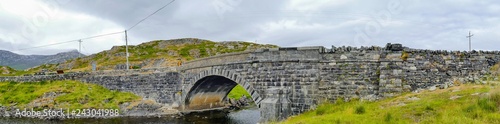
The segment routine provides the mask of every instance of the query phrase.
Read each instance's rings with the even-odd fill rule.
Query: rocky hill
[[[7,66],[0,66],[0,74],[3,75],[9,75],[17,72],[16,71],[16,70],[11,68]]]
[[[178,66],[179,62],[183,62],[199,58],[207,57],[226,53],[239,52],[249,50],[253,50],[261,48],[274,48],[279,46],[264,44],[258,44],[249,42],[237,41],[215,42],[203,39],[189,38],[182,38],[184,39],[161,40],[152,41],[133,46],[129,46],[129,50],[130,58],[129,56],[130,66],[135,69],[144,68],[162,68],[174,66]],[[126,57],[125,46],[115,46],[108,50],[107,50],[81,58],[72,59],[60,64],[45,64],[30,70],[35,70],[46,69],[50,71],[60,70],[73,71],[90,71],[92,67],[92,63],[95,62],[98,70],[107,70],[126,69]]]
[[[0,50],[0,66],[8,66],[18,70],[23,70],[43,64],[54,64],[66,61],[67,60],[79,57],[80,55],[84,56],[84,55],[75,50],[73,51],[66,52],[60,53],[53,55],[21,55],[8,51]]]

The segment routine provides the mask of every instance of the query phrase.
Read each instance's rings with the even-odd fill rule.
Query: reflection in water
[[[34,119],[30,119],[22,118],[24,119],[16,118],[0,118],[0,123],[4,123],[27,124],[61,124],[65,123],[86,124],[90,123],[105,124],[112,124],[116,123],[125,124],[194,124],[192,123],[199,124],[253,124],[258,123],[260,117],[260,113],[258,108],[253,108],[245,109],[240,111],[234,112],[227,114],[219,112],[206,112],[195,114],[191,114],[184,116],[181,118],[141,118],[129,117],[106,119],[71,119],[59,121],[54,121]]]

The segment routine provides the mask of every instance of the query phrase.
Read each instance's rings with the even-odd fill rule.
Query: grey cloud
[[[256,40],[260,43],[269,43],[284,46],[300,46],[319,45],[328,47],[332,45],[339,46],[345,45],[364,46],[377,45],[382,46],[389,42],[398,42],[414,48],[460,50],[467,50],[467,40],[465,36],[469,30],[477,32],[474,38],[474,48],[492,50],[499,50],[494,46],[500,46],[500,42],[495,41],[498,34],[493,27],[500,27],[498,20],[500,9],[496,9],[500,3],[494,0],[476,1],[471,0],[457,1],[452,0],[434,1],[421,1],[415,0],[405,1],[401,0],[401,13],[391,14],[392,22],[379,28],[380,32],[369,35],[369,42],[353,42],[359,32],[366,33],[365,27],[373,29],[370,24],[378,24],[373,14],[387,10],[392,0],[376,1],[350,1],[342,5],[319,7],[315,10],[297,10],[286,7],[291,1],[266,1],[262,0],[250,1],[243,1],[230,7],[234,9],[218,14],[212,0],[178,0],[129,32],[132,40],[135,44],[151,40],[190,37],[202,38],[219,41],[234,40],[243,40],[252,41]],[[134,0],[129,1],[109,0],[104,1],[98,0],[89,1],[75,0],[61,7],[65,10],[84,13],[115,22],[126,28],[138,21],[168,2],[170,0],[150,0],[146,1]],[[267,24],[279,24],[283,21],[296,21],[299,26],[319,24],[324,26],[308,29],[283,27],[282,29],[270,31],[261,27]],[[342,25],[344,22],[354,21],[350,24]]]

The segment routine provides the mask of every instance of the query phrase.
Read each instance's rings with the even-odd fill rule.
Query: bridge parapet
[[[246,52],[231,53],[213,56],[205,58],[198,59],[190,61],[183,63],[183,64],[180,68],[181,71],[192,69],[208,67],[224,64],[238,62],[246,61],[248,58],[251,52],[249,51],[244,51]]]
[[[318,61],[322,59],[321,53],[325,52],[326,48],[319,46],[312,47],[294,47],[276,48],[262,49],[258,49],[254,51],[247,51],[243,52],[233,53],[218,55],[210,57],[198,59],[186,62],[180,67],[180,71],[193,70],[198,70],[192,72],[200,72],[204,70],[208,70],[215,66],[220,66],[234,64],[245,64],[259,62],[265,62],[288,61]]]
[[[124,75],[141,74],[147,74],[156,73],[173,72],[177,72],[178,68],[179,67],[166,67],[164,68],[149,68],[139,69],[121,70],[101,70],[92,72],[88,72],[92,75],[108,75],[106,76],[115,75]]]
[[[312,47],[290,47],[280,48],[262,49],[256,50],[254,53],[253,51],[251,57],[250,55],[250,60],[257,61],[296,61],[303,60],[301,61],[313,60],[317,61],[322,59],[321,53],[325,52],[325,48],[320,46],[314,46]]]

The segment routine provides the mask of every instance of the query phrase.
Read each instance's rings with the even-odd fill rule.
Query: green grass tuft
[[[384,116],[384,121],[387,122],[391,122],[391,121],[393,118],[391,114],[392,113],[386,113],[385,118]]]
[[[365,109],[363,105],[359,105],[361,106],[357,106],[355,112],[357,114],[364,114],[366,110]]]
[[[227,97],[230,98],[235,99],[239,99],[243,96],[248,97],[246,98],[251,99],[251,95],[240,85],[238,85],[234,87],[230,92]]]

